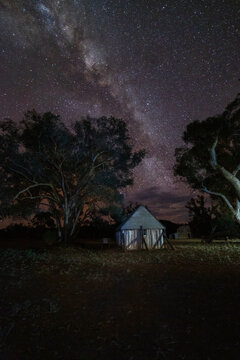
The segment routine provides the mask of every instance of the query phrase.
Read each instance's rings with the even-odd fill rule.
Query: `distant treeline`
[[[51,238],[52,240],[57,239],[57,229],[53,226],[48,227],[44,226],[36,226],[20,224],[11,224],[5,228],[0,230],[0,240],[6,240],[25,239],[34,241],[35,240],[45,240]],[[94,224],[88,225],[84,225],[80,227],[77,234],[76,239],[80,239],[82,238],[86,239],[101,238],[107,237],[108,238],[115,238],[115,234],[118,224],[110,224],[106,221],[98,219]],[[182,224],[176,224],[170,221],[166,220],[160,220],[163,225],[166,226],[167,235],[169,236],[171,233],[176,232],[177,228]]]

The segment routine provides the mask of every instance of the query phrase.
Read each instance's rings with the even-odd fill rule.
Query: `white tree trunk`
[[[237,174],[240,168],[240,163],[237,167],[232,173],[227,170],[222,166],[218,164],[216,153],[216,147],[218,143],[218,139],[217,137],[211,149],[211,158],[210,163],[214,170],[216,170],[221,173],[222,176],[232,185],[235,190],[236,194],[236,202],[235,206],[230,203],[230,202],[224,194],[216,192],[210,190],[204,186],[202,186],[202,190],[208,194],[217,196],[223,199],[223,200],[231,211],[234,217],[240,225],[240,181],[237,177]]]

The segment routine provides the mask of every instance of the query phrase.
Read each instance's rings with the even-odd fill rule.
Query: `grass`
[[[218,359],[238,360],[240,356],[239,316],[240,286],[239,270],[240,260],[240,247],[236,244],[214,244],[210,245],[197,244],[193,245],[178,245],[175,250],[135,251],[120,252],[116,250],[96,251],[84,250],[76,247],[44,249],[0,249],[0,359],[73,359],[136,359],[140,360],[183,359],[195,360]]]
[[[128,251],[124,252],[115,250],[95,251],[87,250],[75,247],[47,249],[46,250],[28,249],[21,250],[17,249],[0,249],[0,266],[8,268],[14,264],[21,262],[22,266],[29,266],[47,264],[52,267],[69,264],[73,268],[79,268],[84,265],[117,266],[131,264],[153,264],[160,263],[164,264],[173,263],[179,264],[180,263],[186,264],[195,262],[200,263],[210,263],[232,265],[240,265],[240,245],[228,244],[219,245],[211,244],[209,245],[197,244],[195,245],[177,245],[174,251],[166,249],[147,251]]]

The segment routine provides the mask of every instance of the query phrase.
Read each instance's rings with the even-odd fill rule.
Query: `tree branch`
[[[216,155],[216,147],[218,143],[218,137],[217,137],[211,149],[211,164],[215,169],[218,165]]]
[[[108,162],[114,158],[109,158],[99,164],[93,167],[93,169],[95,169]]]
[[[233,177],[234,175],[235,177],[240,170],[240,164],[239,164],[232,173]]]
[[[227,198],[224,194],[216,192],[211,191],[205,186],[203,184],[201,190],[211,195],[215,195],[216,196],[221,197],[228,206],[231,211],[232,211],[234,215],[236,215],[236,211],[235,210],[228,199]]]
[[[13,160],[11,159],[9,159],[14,165],[19,167],[26,171],[26,173],[30,174],[29,169],[20,164],[19,164]]]
[[[103,154],[105,151],[103,151],[95,155],[92,161],[93,161],[94,164],[95,162],[99,156]]]
[[[38,183],[31,185],[24,189],[18,192],[16,196],[15,195],[14,200],[17,200],[20,195],[25,192],[32,188],[34,188],[40,186],[48,186],[52,188],[53,188],[52,184],[44,183]]]
[[[30,194],[30,196],[21,198],[21,200],[30,199],[39,199],[37,198],[42,199],[50,199],[55,202],[55,203],[59,205],[57,201],[53,198],[49,196],[45,195],[33,196]]]
[[[210,163],[212,166],[214,170],[218,170],[223,176],[226,180],[230,182],[236,191],[238,195],[239,199],[240,197],[240,181],[236,176],[234,173],[232,173],[224,168],[224,167],[218,164],[217,160],[216,151],[216,147],[218,143],[218,137],[217,137],[211,149],[211,158]]]
[[[37,183],[35,181],[29,178],[24,174],[22,172],[11,167],[8,167],[9,170],[11,170],[17,174],[19,174],[20,175],[28,181],[33,183]]]
[[[80,207],[77,213],[74,221],[73,224],[70,234],[71,237],[73,234],[74,234],[77,223],[80,216],[81,215],[82,207]]]

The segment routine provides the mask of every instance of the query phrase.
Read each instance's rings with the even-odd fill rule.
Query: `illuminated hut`
[[[140,206],[117,228],[116,238],[118,245],[128,250],[141,249],[158,249],[163,247],[165,239],[165,228],[144,206]]]

